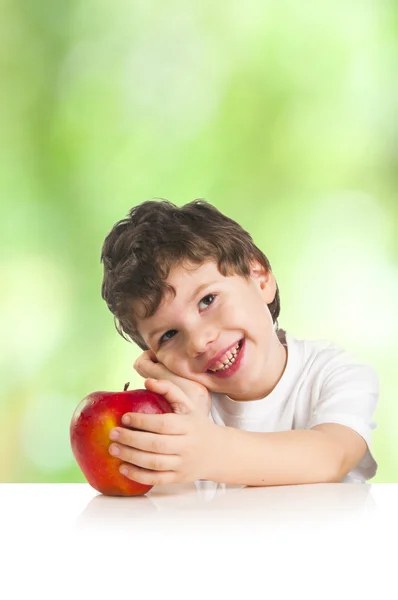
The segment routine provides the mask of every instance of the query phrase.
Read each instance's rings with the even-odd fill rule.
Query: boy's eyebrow
[[[196,289],[189,299],[189,303],[191,303],[196,296],[205,288],[215,284],[218,281],[214,281],[210,282],[207,282],[202,284],[196,288]],[[148,338],[149,340],[153,338],[156,335],[165,329],[165,326],[161,326],[149,333]]]

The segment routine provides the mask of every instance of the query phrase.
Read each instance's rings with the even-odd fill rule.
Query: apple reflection
[[[76,525],[81,532],[90,529],[125,533],[131,531],[147,534],[172,529],[174,534],[189,534],[194,525],[195,533],[235,530],[239,528],[255,533],[264,526],[281,528],[293,525],[306,527],[313,526],[369,522],[377,507],[371,492],[371,484],[317,484],[267,487],[250,487],[222,484],[209,481],[198,481],[193,483],[156,486],[143,496],[133,497],[110,497],[98,495],[91,500],[77,520]]]

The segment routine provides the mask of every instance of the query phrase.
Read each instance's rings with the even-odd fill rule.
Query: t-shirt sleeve
[[[367,445],[367,452],[360,462],[343,481],[363,482],[373,477],[377,470],[377,464],[373,455],[372,432],[376,427],[374,415],[379,396],[379,380],[376,372],[371,366],[364,364],[344,364],[330,369],[321,385],[319,399],[314,407],[307,427],[311,428],[317,425],[330,422],[348,426],[362,436]]]

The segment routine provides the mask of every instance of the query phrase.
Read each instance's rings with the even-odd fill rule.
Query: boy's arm
[[[129,479],[151,486],[205,479],[221,483],[256,486],[286,485],[329,482],[340,482],[353,467],[359,463],[368,448],[362,437],[348,426],[329,422],[313,425],[312,429],[275,432],[253,432],[215,424],[204,412],[201,407],[174,383],[169,380],[146,379],[145,384],[146,388],[161,394],[169,401],[175,414],[154,414],[126,413],[121,420],[127,427],[118,427],[110,431],[110,438],[118,443],[110,445],[109,452],[117,456],[122,462],[120,469]]]
[[[340,482],[350,470],[357,465],[365,454],[367,447],[366,443],[361,436],[347,426],[331,423],[326,423],[307,430],[298,430],[266,433],[241,430],[229,427],[222,427],[219,432],[220,452],[214,459],[206,478],[218,482],[255,486],[281,485],[330,482]]]

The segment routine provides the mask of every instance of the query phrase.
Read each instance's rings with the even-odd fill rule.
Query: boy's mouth
[[[231,374],[236,371],[241,361],[242,348],[244,344],[244,338],[242,338],[236,345],[227,352],[225,354],[211,369],[207,369],[206,372],[213,375],[221,375]]]

